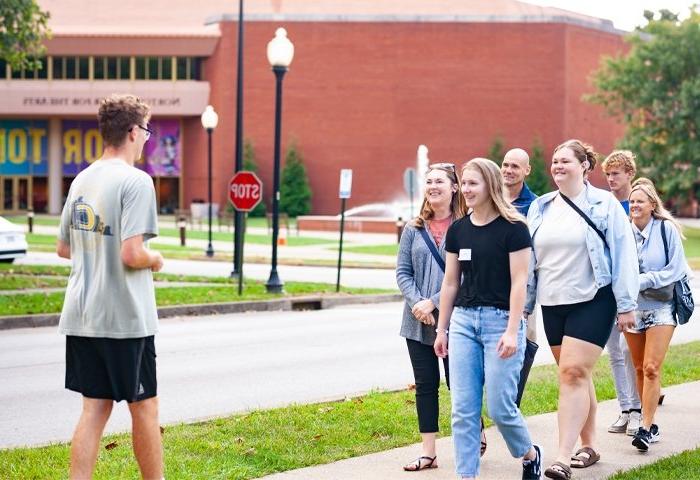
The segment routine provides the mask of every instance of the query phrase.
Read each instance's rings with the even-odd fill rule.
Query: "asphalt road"
[[[388,389],[403,388],[413,380],[404,341],[398,335],[401,304],[391,303],[305,312],[267,312],[161,320],[161,333],[156,336],[162,423],[174,423],[260,408],[338,398],[366,392],[375,388]],[[1,331],[0,339],[0,448],[23,444],[37,444],[69,439],[80,412],[81,401],[78,394],[64,390],[64,338],[53,328]],[[116,407],[108,426],[109,431],[129,430],[130,424],[126,406],[123,402]]]
[[[215,316],[162,319],[160,332],[156,337],[162,424],[170,424],[261,408],[342,398],[377,389],[399,389],[412,382],[412,374],[404,341],[398,335],[402,303],[345,306],[328,310],[301,312],[263,312]],[[64,338],[53,327],[0,331],[0,448],[68,440],[79,415],[81,403],[79,395],[64,389]],[[677,330],[672,343],[682,343],[700,339],[700,319],[695,318],[687,325]],[[107,431],[125,431],[130,427],[126,405],[122,402],[115,409]],[[550,351],[546,346],[540,321],[538,336],[542,345],[535,360],[537,364],[554,362]]]

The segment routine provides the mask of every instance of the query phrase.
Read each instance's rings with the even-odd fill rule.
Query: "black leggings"
[[[413,369],[416,387],[416,403],[419,425],[419,432],[424,433],[433,433],[439,431],[438,423],[439,409],[439,387],[440,383],[439,360],[434,351],[433,346],[423,344],[417,341],[406,339],[409,353]],[[443,361],[447,385],[449,389],[449,377],[448,360],[446,356]]]
[[[575,338],[604,348],[610,335],[616,316],[616,301],[610,284],[599,289],[592,300],[579,303],[551,306],[542,306],[543,320],[546,335],[550,346],[561,346],[564,336]]]

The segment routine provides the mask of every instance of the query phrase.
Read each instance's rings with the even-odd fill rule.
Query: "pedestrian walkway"
[[[607,432],[607,425],[618,416],[619,410],[616,399],[599,403],[597,418],[598,448],[602,461],[586,469],[573,469],[573,479],[588,480],[605,479],[620,470],[627,470],[690,449],[700,448],[700,415],[693,414],[697,409],[697,399],[700,395],[700,381],[665,388],[666,400],[656,413],[661,432],[661,441],[651,446],[649,453],[641,455],[631,444],[631,438],[623,434],[611,434]],[[401,466],[418,457],[420,450],[419,444],[408,446],[370,455],[352,458],[330,464],[296,470],[264,477],[269,480],[361,480],[414,479],[438,480],[455,478],[453,450],[451,437],[438,439],[438,456],[439,468],[420,472],[403,472]],[[480,480],[504,480],[519,479],[521,474],[518,460],[512,458],[495,426],[487,429],[488,449],[482,460]],[[557,437],[557,427],[556,412],[526,418],[534,441],[543,446],[545,468],[551,464],[556,453]]]

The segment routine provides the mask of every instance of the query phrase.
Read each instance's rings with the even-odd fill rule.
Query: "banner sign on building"
[[[181,171],[181,147],[180,124],[179,120],[173,119],[152,120],[149,126],[155,132],[145,144],[142,158],[138,160],[135,166],[145,171],[152,176],[179,176]],[[88,120],[63,120],[62,128],[63,176],[73,176],[85,169],[102,155],[103,144],[96,121]]]
[[[48,172],[48,122],[44,120],[0,120],[0,175],[19,175],[46,176]]]

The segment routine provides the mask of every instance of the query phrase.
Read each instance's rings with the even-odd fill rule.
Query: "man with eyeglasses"
[[[525,150],[518,148],[513,148],[506,153],[502,162],[501,171],[504,182],[504,194],[506,198],[520,213],[526,217],[531,203],[538,197],[528,187],[525,180],[531,169],[529,161],[529,156]],[[538,347],[536,340],[536,315],[533,313],[528,320],[526,333],[527,337],[525,355],[519,383],[516,404],[520,406],[523,393]]]
[[[66,388],[81,393],[83,397],[82,413],[71,443],[70,479],[91,478],[96,462],[100,439],[115,402],[126,400],[132,417],[134,451],[143,479],[159,479],[163,478],[163,456],[159,423],[154,336],[157,331],[158,322],[152,273],[163,268],[163,256],[147,247],[146,242],[158,234],[155,192],[151,176],[134,166],[152,132],[147,125],[151,108],[133,95],[113,95],[101,101],[98,116],[99,129],[105,146],[102,157],[80,173],[73,181],[62,213],[57,248],[58,255],[73,261],[58,329],[66,337]]]

